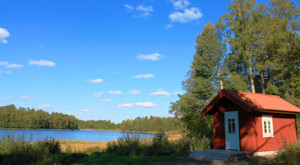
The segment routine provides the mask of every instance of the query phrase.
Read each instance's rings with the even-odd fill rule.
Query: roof
[[[222,89],[219,93],[203,110],[201,114],[204,115],[214,108],[217,103],[224,97],[225,97],[233,102],[245,110],[250,111],[260,111],[276,113],[285,113],[296,114],[300,114],[300,108],[290,103],[278,96],[274,95],[270,95],[255,93],[241,91]]]

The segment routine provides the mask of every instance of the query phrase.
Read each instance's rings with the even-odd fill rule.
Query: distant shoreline
[[[37,128],[39,129],[27,128],[0,128],[1,129],[11,129],[26,130],[58,130],[73,131],[77,130],[88,131],[119,131],[123,133],[136,133],[151,134],[157,134],[160,132],[155,132],[139,131],[122,131],[118,129],[72,129],[74,130],[70,129],[45,129]]]

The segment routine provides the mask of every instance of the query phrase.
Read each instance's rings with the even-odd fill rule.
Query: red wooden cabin
[[[220,149],[244,151],[252,152],[280,150],[286,144],[290,144],[297,141],[296,115],[300,113],[300,109],[294,105],[284,100],[278,96],[273,95],[269,95],[224,89],[205,107],[201,114],[204,115],[213,115],[213,137],[214,149]]]

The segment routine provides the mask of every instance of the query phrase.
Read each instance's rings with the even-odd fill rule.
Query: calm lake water
[[[155,134],[135,133],[125,133],[118,131],[106,131],[84,130],[34,130],[12,129],[0,129],[0,137],[2,136],[6,136],[9,134],[14,134],[16,138],[19,135],[24,135],[26,140],[33,141],[42,140],[46,138],[47,137],[52,137],[56,139],[57,140],[75,140],[96,141],[102,141],[104,142],[112,140],[117,140],[118,138],[128,134],[131,136],[138,135],[143,139],[150,138],[155,136]]]

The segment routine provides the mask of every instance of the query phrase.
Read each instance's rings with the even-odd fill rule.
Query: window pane
[[[271,124],[269,120],[268,123],[268,130],[269,132],[267,133],[271,133]]]
[[[228,122],[228,132],[231,133],[232,132],[231,129],[231,123]]]
[[[235,133],[235,123],[233,121],[232,126],[232,133]],[[233,118],[233,120],[234,120],[234,119]]]
[[[267,130],[266,121],[264,121],[264,132],[267,133]]]

